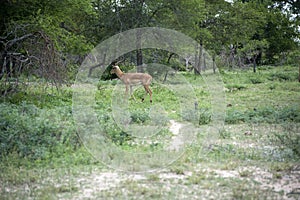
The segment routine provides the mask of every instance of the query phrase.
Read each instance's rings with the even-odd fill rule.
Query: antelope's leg
[[[130,96],[132,96],[134,100],[135,102],[136,100],[136,99],[134,95],[133,94],[133,89],[131,85],[130,88]]]
[[[126,85],[125,96],[126,99],[128,96],[128,85]]]
[[[150,103],[152,103],[152,92],[150,88],[148,87],[150,86],[147,86],[149,95],[150,95]]]
[[[150,96],[150,102],[152,102],[152,92],[149,87],[149,85],[144,85],[144,86],[146,93],[142,100],[142,102],[143,102],[147,94],[148,92]]]
[[[144,102],[144,98],[145,99],[148,92],[146,85],[143,85],[146,92],[143,98],[142,97],[142,102]]]

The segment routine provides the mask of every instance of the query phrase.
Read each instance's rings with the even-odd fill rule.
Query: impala
[[[142,103],[148,93],[150,96],[150,103],[152,103],[152,92],[150,88],[149,87],[151,83],[152,79],[152,76],[148,74],[144,73],[126,73],[122,72],[119,66],[113,66],[111,72],[111,74],[116,74],[121,81],[125,84],[126,88],[125,94],[127,97],[128,93],[128,87],[130,87],[130,95],[132,95],[132,86],[135,85],[139,84],[143,85],[146,92],[145,96],[142,99]]]

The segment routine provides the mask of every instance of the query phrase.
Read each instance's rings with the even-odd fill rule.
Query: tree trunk
[[[143,62],[143,58],[142,49],[137,49],[136,55],[137,59],[137,71],[139,72],[143,72],[144,71],[142,66]]]
[[[300,83],[300,66],[299,64],[299,69],[298,80]]]
[[[213,72],[215,75],[216,71],[215,60],[215,56],[214,54],[212,59],[213,61]]]
[[[167,68],[164,78],[163,82],[164,84],[167,79],[168,73],[169,70]],[[167,63],[170,64],[170,61],[173,55],[175,55],[175,53],[171,53],[168,58]]]
[[[206,54],[204,52],[203,59],[203,66],[202,70],[205,72],[206,68]],[[200,66],[201,68],[201,65]]]
[[[256,65],[257,67],[256,61],[256,57],[254,57],[253,64],[253,72],[256,73]]]
[[[144,72],[143,68],[142,67],[143,61],[143,57],[141,43],[141,39],[142,35],[140,34],[142,34],[139,29],[137,29],[136,36],[136,47],[137,51],[136,49],[137,66],[137,71],[140,72]]]
[[[196,60],[194,68],[194,73],[199,75],[200,73],[201,75],[201,66],[202,50],[202,44],[201,42],[196,52],[196,56],[195,54],[196,59],[194,60]]]

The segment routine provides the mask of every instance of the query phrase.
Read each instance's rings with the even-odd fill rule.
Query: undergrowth
[[[45,90],[34,86],[0,98],[0,159],[4,160],[11,157],[46,163],[53,159],[70,157],[70,164],[75,160],[72,156],[84,149],[77,133],[72,114],[72,89],[65,87],[59,91],[49,88]],[[226,100],[227,108],[225,122],[229,124],[258,124],[262,123],[273,124],[281,124],[300,123],[300,107],[299,103],[300,95],[299,83],[297,83],[296,67],[285,66],[287,67],[259,67],[257,74],[250,71],[233,70],[229,71],[221,70],[226,89]],[[195,110],[180,111],[181,102],[173,91],[156,83],[151,85],[153,92],[153,100],[156,105],[151,107],[149,101],[142,103],[129,100],[129,106],[130,116],[127,116],[131,124],[148,125],[153,121],[158,125],[168,126],[169,119],[188,121],[194,123],[198,126],[209,124],[212,118],[211,107],[209,97],[209,92],[202,79],[194,74],[183,73],[184,77],[193,87],[199,102],[195,102]],[[118,145],[124,145],[134,138],[117,125],[112,113],[112,91],[118,86],[115,81],[99,81],[94,107],[99,121],[107,135],[107,139]],[[273,143],[280,143],[290,147],[298,155],[299,137],[294,135],[282,133],[273,137]],[[77,162],[88,163],[91,158],[87,152],[79,154]],[[138,88],[134,92],[138,102],[144,94],[143,88]],[[219,148],[213,152],[223,152],[228,150],[229,146],[225,148]],[[228,134],[221,136],[226,139]]]

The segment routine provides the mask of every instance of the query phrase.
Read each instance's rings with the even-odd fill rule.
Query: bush
[[[297,73],[291,72],[274,72],[273,74],[272,72],[268,78],[271,81],[281,81],[279,82],[288,81],[292,81],[297,80]]]
[[[225,88],[226,87],[230,92],[232,92],[240,90],[247,89],[247,87],[245,85],[241,84],[226,84]]]
[[[242,122],[253,123],[279,123],[292,122],[299,123],[300,121],[300,108],[295,105],[296,106],[291,106],[282,108],[280,109],[273,107],[265,107],[247,111],[244,112],[235,110],[228,110],[226,115],[225,122],[230,124],[234,124]]]
[[[131,111],[131,119],[133,123],[137,123],[139,124],[144,123],[148,120],[150,120],[150,115],[149,117],[148,111],[140,109],[136,109],[136,110]]]
[[[211,122],[211,113],[209,109],[205,108],[201,108],[200,110],[199,125],[203,125],[208,124]]]
[[[243,112],[235,110],[229,110],[226,115],[225,122],[229,124],[236,124],[242,122],[246,122],[247,120],[247,116]]]
[[[46,157],[50,154],[60,150],[63,146],[77,147],[79,145],[79,141],[76,132],[72,119],[71,108],[69,107],[61,107],[54,109],[38,109],[35,105],[24,103],[20,105],[1,103],[0,106],[0,128],[1,136],[0,144],[1,157],[12,153],[16,153],[21,157],[26,157],[34,159],[42,159]]]
[[[273,135],[269,138],[272,143],[279,146],[279,147],[283,147],[286,149],[288,149],[292,150],[293,153],[299,157],[300,157],[300,136],[299,132],[298,134],[294,132],[290,132],[286,131],[288,132],[278,133],[277,133]]]
[[[127,133],[121,130],[123,128],[118,126],[113,118],[109,113],[103,112],[104,113],[99,113],[98,118],[99,122],[102,126],[103,130],[108,138],[114,143],[117,145],[122,145],[123,143],[132,139],[132,136]],[[125,120],[127,120],[126,118]]]
[[[260,77],[250,77],[250,82],[253,84],[259,84],[264,82],[264,80]]]

